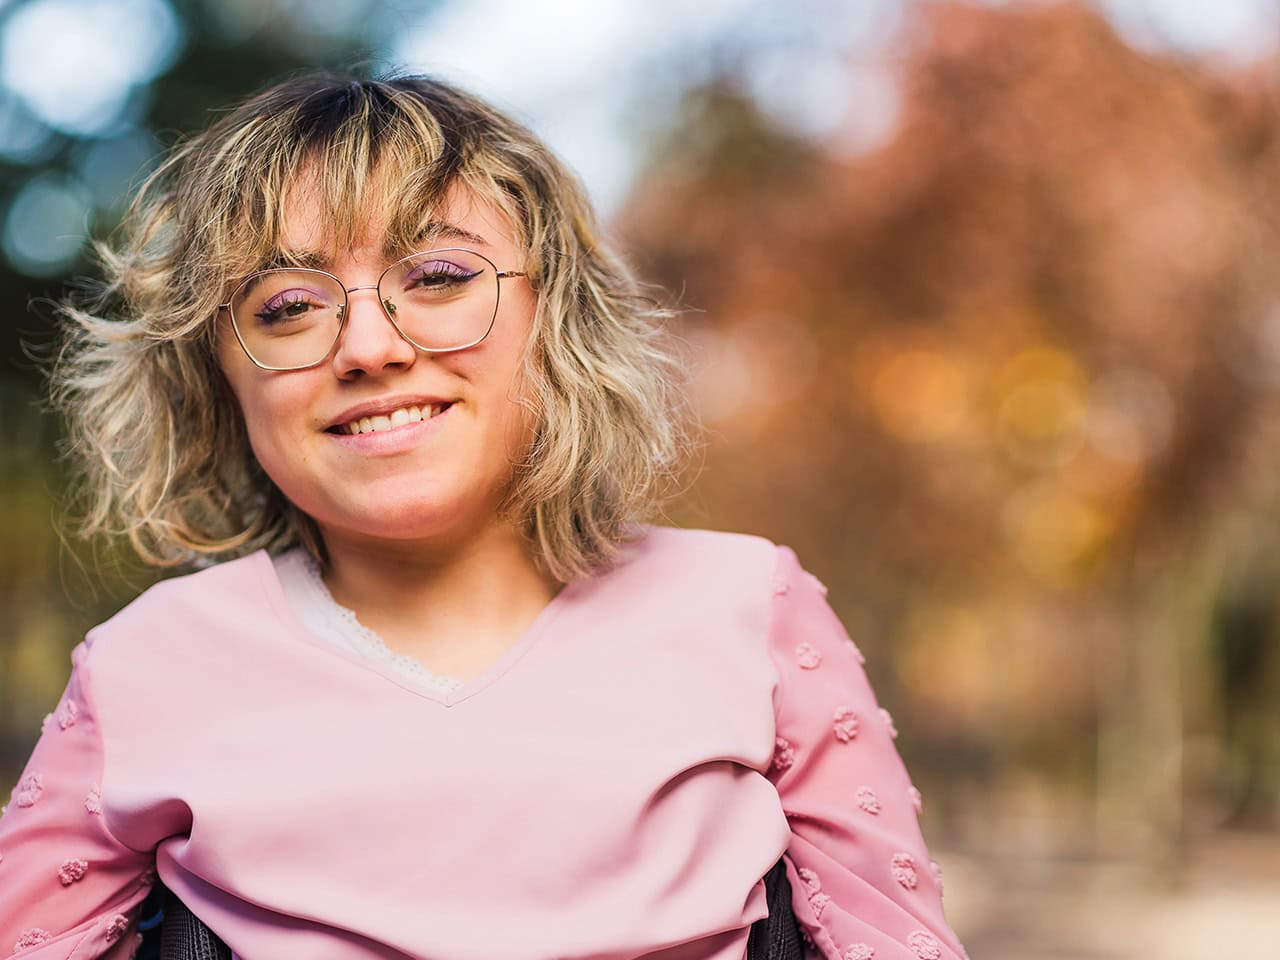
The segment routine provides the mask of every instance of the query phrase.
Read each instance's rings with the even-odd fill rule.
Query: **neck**
[[[346,537],[336,531],[323,532],[329,560],[323,576],[336,601],[356,612],[360,621],[398,648],[406,649],[427,643],[438,648],[480,645],[494,647],[524,628],[556,594],[561,585],[537,569],[526,541],[511,524],[496,523],[453,543],[363,541]]]

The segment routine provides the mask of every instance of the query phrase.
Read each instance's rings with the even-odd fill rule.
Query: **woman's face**
[[[316,521],[331,550],[340,542],[439,540],[469,537],[497,522],[496,510],[512,478],[511,460],[524,456],[532,437],[533,417],[522,405],[522,352],[533,322],[536,298],[525,278],[502,279],[497,317],[487,337],[475,346],[444,354],[424,354],[400,336],[380,307],[375,289],[349,292],[346,323],[339,343],[326,361],[309,369],[274,373],[255,366],[240,348],[224,313],[218,335],[218,359],[239,405],[253,450],[263,469],[290,500]],[[524,269],[509,220],[493,206],[461,188],[452,190],[437,219],[446,225],[442,238],[424,241],[422,247],[467,247],[487,257],[502,271]],[[349,288],[375,284],[386,265],[380,226],[375,220],[358,246],[320,265]],[[287,206],[283,242],[291,254],[326,251],[330,248],[317,204],[302,192]],[[355,436],[348,431],[349,421],[444,403],[450,406],[434,416]]]

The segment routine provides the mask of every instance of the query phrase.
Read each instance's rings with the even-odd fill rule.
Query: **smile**
[[[403,407],[386,414],[359,418],[333,428],[334,432],[354,435],[392,430],[409,423],[427,420],[442,413],[452,404],[447,402],[433,405]]]

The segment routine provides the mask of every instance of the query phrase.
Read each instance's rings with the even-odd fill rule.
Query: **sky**
[[[794,0],[787,5],[749,0],[623,0],[611,3],[565,0],[537,5],[538,16],[529,16],[529,6],[509,0],[482,0],[448,5],[421,30],[406,31],[388,51],[388,58],[409,68],[443,75],[513,111],[532,126],[584,179],[594,200],[606,213],[620,203],[644,153],[640,148],[653,126],[670,117],[682,91],[707,76],[715,61],[707,52],[731,50],[745,62],[756,96],[785,123],[817,136],[837,129],[851,106],[846,84],[835,82],[850,52],[869,51],[886,38],[900,11],[896,0]]]
[[[583,176],[597,204],[607,212],[620,203],[643,153],[636,148],[636,133],[643,134],[644,116],[669,116],[673,90],[657,76],[646,90],[645,65],[675,62],[687,80],[698,80],[697,56],[718,38],[737,36],[745,47],[755,95],[784,123],[821,136],[857,117],[867,128],[857,133],[857,146],[872,147],[892,130],[893,94],[879,56],[899,22],[903,5],[895,0],[837,0],[831,3],[763,3],[758,0],[621,0],[555,0],[532,7],[517,0],[470,0],[449,5],[420,30],[406,31],[389,55],[407,66],[451,77],[521,114]],[[1277,36],[1277,0],[1100,0],[1100,5],[1132,44],[1154,50],[1169,48],[1247,59],[1265,52]],[[851,89],[832,80],[845,70],[852,54],[856,77],[849,96],[832,96],[833,89]],[[791,45],[752,44],[752,39],[794,37]]]

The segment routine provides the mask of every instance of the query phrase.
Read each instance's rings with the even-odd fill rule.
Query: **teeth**
[[[388,430],[408,423],[431,418],[440,412],[443,405],[435,406],[430,405],[422,407],[412,406],[398,409],[387,415],[360,418],[346,424],[343,429],[351,435]]]

